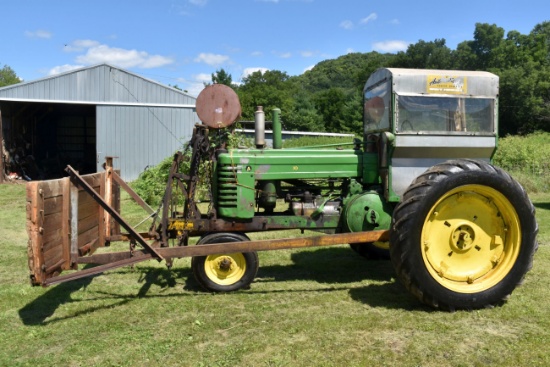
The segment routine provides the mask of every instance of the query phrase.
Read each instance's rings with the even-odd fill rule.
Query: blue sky
[[[476,22],[495,24],[508,31],[515,30],[527,35],[537,23],[550,20],[550,2],[546,0],[531,0],[507,2],[500,0],[427,1],[307,0],[155,0],[3,0],[0,39],[0,67],[8,64],[25,82],[81,67],[107,62],[164,84],[176,85],[196,96],[215,70],[225,68],[237,83],[251,71],[268,69],[285,71],[290,75],[299,75],[323,60],[336,58],[350,52],[394,52],[406,50],[407,44],[444,38],[451,49],[464,40],[472,40]]]

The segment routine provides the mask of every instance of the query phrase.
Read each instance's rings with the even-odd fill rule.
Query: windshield
[[[364,125],[365,131],[389,130],[390,126],[390,117],[389,108],[391,104],[390,99],[391,94],[390,83],[385,80],[370,87],[365,91],[364,100]]]
[[[487,98],[439,97],[409,96],[396,95],[397,112],[396,121],[396,133],[405,133],[437,132],[448,134],[472,133],[493,134],[495,130],[494,121],[494,112],[495,100]]]

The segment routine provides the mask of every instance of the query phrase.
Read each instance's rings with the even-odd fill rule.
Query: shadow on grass
[[[53,316],[58,307],[64,304],[73,302],[75,301],[71,298],[71,294],[87,287],[92,281],[94,277],[89,277],[69,282],[60,284],[51,288],[43,294],[19,310],[19,316],[25,325],[40,325],[47,324],[46,319]],[[93,310],[87,310],[87,312],[93,312]]]
[[[144,283],[136,295],[109,297],[121,300],[114,304],[104,305],[85,309],[66,317],[59,317],[46,320],[53,316],[55,312],[60,306],[74,302],[81,302],[81,300],[71,298],[72,294],[86,288],[93,280],[97,275],[68,282],[53,286],[40,296],[20,309],[18,314],[25,325],[44,325],[66,319],[77,317],[81,315],[92,313],[98,310],[120,306],[129,302],[135,299],[145,297],[152,286],[157,286],[161,288],[172,288],[176,286],[176,279],[185,275],[180,273],[187,273],[185,269],[170,270],[165,268],[152,268],[146,267],[138,269],[142,272],[137,282]],[[124,268],[118,271],[124,272]]]
[[[533,204],[537,209],[550,210],[550,203],[540,203],[534,202]]]
[[[321,248],[308,251],[302,251],[291,254],[292,265],[279,265],[261,266],[251,290],[243,290],[238,293],[254,295],[259,293],[326,292],[348,290],[352,298],[373,307],[408,309],[417,309],[421,307],[400,284],[395,284],[393,267],[388,260],[367,260],[347,248]],[[94,276],[56,285],[18,311],[24,325],[44,325],[92,313],[99,310],[120,306],[141,298],[154,297],[194,297],[211,294],[202,290],[193,277],[189,267],[171,269],[155,267],[142,266],[131,270],[119,269],[117,273],[134,272],[139,274],[138,283],[144,283],[136,294],[124,294],[102,291],[95,293],[103,296],[102,300],[115,300],[115,303],[91,307],[64,317],[54,317],[55,311],[62,305],[83,300],[73,299],[72,294],[86,288],[92,282]],[[275,290],[254,290],[254,284],[273,282],[295,281],[304,280],[330,284],[325,288],[303,289],[299,288]],[[173,289],[181,283],[177,279],[187,278],[182,288],[190,293],[182,294],[149,294],[152,286],[161,288],[161,293],[166,290]],[[350,287],[349,283],[360,282],[364,280],[371,280],[383,284],[373,284],[362,287]]]

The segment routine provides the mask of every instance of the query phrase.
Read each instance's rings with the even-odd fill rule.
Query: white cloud
[[[397,19],[392,19],[390,22],[390,24],[397,25],[401,24],[399,23],[401,22]]]
[[[311,70],[315,67],[315,63],[314,65],[312,65],[304,69],[303,72],[304,73]]]
[[[225,55],[216,54],[208,53],[201,53],[193,60],[196,62],[201,63],[201,62],[211,66],[216,66],[220,65],[229,60],[229,57]]]
[[[405,41],[397,40],[391,40],[387,41],[377,42],[373,44],[373,50],[381,52],[392,52],[405,51],[410,43]]]
[[[198,73],[200,74],[193,75],[193,80],[199,82],[203,83],[207,83],[212,81],[212,76],[211,74],[203,73]]]
[[[196,74],[192,76],[193,81],[188,81],[185,88],[184,89],[188,91],[188,93],[194,96],[198,96],[199,93],[204,89],[205,83],[210,83],[212,80],[211,74],[201,73],[200,74]]]
[[[48,73],[49,76],[55,75],[69,71],[77,69],[84,67],[84,65],[72,65],[67,64],[63,65],[57,66],[49,70]]]
[[[241,76],[241,79],[247,77],[253,73],[257,71],[260,71],[262,74],[269,70],[268,68],[260,67],[250,67],[244,69]]]
[[[345,28],[343,29],[349,30],[353,28],[353,22],[349,20],[345,20],[340,23],[340,27]]]
[[[85,54],[76,57],[76,62],[88,65],[102,63],[108,63],[125,68],[137,67],[140,68],[153,68],[171,64],[175,61],[172,58],[159,55],[151,55],[144,51],[133,50],[111,47],[107,45],[97,44],[92,41],[88,44],[92,46],[87,49]]]
[[[290,58],[292,57],[292,53],[290,52],[277,52],[273,51],[273,54],[277,56],[277,57],[284,58]]]
[[[189,0],[189,3],[193,5],[202,6],[206,5],[208,1],[209,0]]]
[[[251,56],[255,57],[259,57],[263,56],[263,52],[259,51],[255,51],[251,53]]]
[[[371,13],[366,17],[360,20],[360,24],[366,24],[377,19],[377,17],[378,17],[376,13]]]
[[[354,53],[356,51],[352,48],[348,48],[346,51],[346,54]]]
[[[50,39],[53,35],[51,32],[44,30],[37,30],[35,31],[26,31],[25,34],[27,37],[32,38]]]
[[[303,57],[312,57],[317,53],[312,51],[306,50],[305,51],[301,51],[300,54]]]
[[[64,50],[66,52],[80,53],[75,58],[75,63],[79,65],[78,67],[103,63],[107,63],[124,68],[129,68],[134,67],[146,69],[159,67],[175,63],[173,58],[160,55],[152,55],[144,51],[133,50],[113,47],[106,45],[94,40],[86,39],[80,39],[65,45]],[[55,73],[60,72],[57,70],[67,71],[64,69],[72,65],[63,65],[51,69],[50,73]]]
[[[95,47],[100,45],[100,43],[96,41],[92,40],[76,40],[66,45],[65,44],[64,51],[69,52],[82,52],[90,48]]]

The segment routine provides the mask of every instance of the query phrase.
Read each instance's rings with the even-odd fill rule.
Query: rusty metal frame
[[[156,258],[160,261],[165,258],[159,253],[137,232],[123,218],[86,182],[79,175],[71,166],[67,166],[66,171],[69,175],[71,181],[74,185],[82,187],[86,192],[128,232],[134,240],[135,240],[152,254]]]
[[[162,256],[168,258],[179,258],[197,256],[205,256],[222,253],[246,252],[304,248],[309,247],[320,247],[336,245],[346,243],[358,244],[368,242],[385,241],[389,240],[389,230],[384,230],[375,231],[348,233],[318,236],[298,238],[289,238],[270,240],[262,240],[213,244],[197,246],[184,246],[157,248],[156,251]],[[153,255],[145,250],[129,251],[98,254],[79,259],[79,263],[85,263],[102,264],[95,267],[48,279],[44,283],[44,285],[52,285],[97,274],[120,267],[126,266],[153,259]]]

